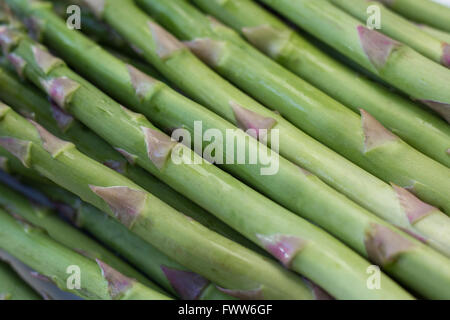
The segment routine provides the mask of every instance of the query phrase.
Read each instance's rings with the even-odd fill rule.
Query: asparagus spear
[[[61,289],[75,294],[86,299],[123,300],[165,300],[169,298],[145,286],[134,280],[123,275],[97,258],[95,262],[81,255],[50,238],[42,229],[34,226],[19,216],[12,216],[0,209],[0,247],[21,260],[54,283]],[[81,287],[76,287],[76,280],[70,278],[77,268]]]
[[[370,10],[367,10],[372,6],[377,6],[380,11],[380,32],[394,39],[404,43],[430,59],[447,67],[450,67],[450,44],[444,43],[438,39],[424,32],[412,23],[401,16],[388,9],[376,1],[354,0],[329,0],[334,4],[358,19],[365,24],[368,21]]]
[[[417,23],[415,24],[425,32],[434,37],[441,40],[442,41],[448,43],[450,43],[450,33],[436,29],[427,25],[423,24],[417,24]]]
[[[433,1],[425,0],[377,0],[389,6],[393,10],[410,19],[419,22],[425,23],[431,26],[450,32],[450,22],[449,18],[450,14],[450,8]]]
[[[214,31],[208,28],[209,24],[205,18],[186,3],[183,1],[174,1],[174,0],[162,2],[155,1],[149,0],[144,0],[140,2],[144,5],[143,6],[150,10],[151,9],[153,14],[163,22],[166,21],[167,25],[171,26],[175,30],[183,37],[195,37],[197,34],[197,30],[200,30],[198,35],[201,36],[205,34],[209,29],[209,34],[214,34]],[[339,190],[343,192],[347,192],[346,194],[354,200],[364,205],[369,208],[373,211],[382,216],[392,222],[392,215],[389,219],[389,214],[391,209],[381,209],[382,203],[386,204],[386,199],[389,198],[388,196],[384,197],[384,200],[376,201],[372,205],[367,203],[374,200],[372,194],[380,194],[380,188],[376,191],[370,192],[371,196],[369,201],[367,202],[362,201],[362,199],[366,200],[363,195],[359,194],[356,189],[361,189],[361,187],[356,187],[358,183],[358,179],[360,182],[364,181],[364,191],[369,185],[368,181],[372,180],[372,187],[376,189],[376,182],[372,178],[364,174],[361,170],[355,169],[350,170],[346,172],[345,176],[340,179],[336,177],[336,170],[327,170],[325,166],[317,167],[321,164],[316,161],[305,161],[299,164],[304,165],[306,164],[306,168],[311,171],[316,173],[318,172],[323,174],[319,176],[324,179],[329,183]],[[236,60],[244,60],[243,55],[248,59],[245,63],[239,64],[239,68],[233,68],[236,70],[245,70],[244,74],[258,73],[254,70],[262,70],[263,66],[255,64],[253,57],[257,54],[255,52],[250,56],[240,51],[240,57],[236,54],[233,59],[231,54],[225,54],[228,60],[232,60],[236,63],[240,63]],[[447,175],[450,173],[447,168],[442,167],[434,162],[418,153],[414,150],[410,148],[405,144],[402,141],[397,142],[397,146],[402,153],[405,152],[417,157],[418,162],[424,161],[431,164],[436,166],[437,171]],[[362,151],[364,143],[361,138],[357,144],[356,142],[355,150],[359,155],[361,159],[363,155],[364,156]],[[255,82],[256,83],[262,83],[262,77],[258,77],[253,77],[249,77],[247,83],[249,86],[253,86]],[[111,86],[109,89],[103,85],[108,91],[112,94],[119,92],[121,90],[117,90],[117,86]],[[264,75],[266,79],[275,78],[276,72],[270,72],[270,77],[267,71]],[[346,117],[357,118],[354,114],[345,112],[341,115],[343,119],[345,114]],[[58,41],[55,36],[50,36],[48,42],[53,44]],[[266,92],[269,91],[256,85],[254,91],[255,93],[257,87],[260,91],[264,91],[266,94],[266,96],[271,94]],[[97,59],[94,63],[91,57],[91,68],[88,70],[93,70],[94,66],[100,63]],[[80,41],[77,41],[77,48],[90,47],[87,43],[83,46]],[[166,114],[163,118],[166,122],[171,116],[171,114]],[[70,59],[70,56],[67,49],[63,51],[65,51],[65,55],[67,59]],[[358,120],[358,124],[353,124],[354,127],[360,127],[356,130],[362,131]],[[345,179],[350,179],[353,181],[344,187],[343,186],[347,180]],[[232,72],[233,66],[231,65],[227,68],[226,72]],[[117,97],[123,101],[125,101],[129,104],[133,103],[119,96]],[[366,160],[367,164],[373,162],[374,158],[372,157]],[[402,180],[406,177],[396,174],[398,180]],[[253,70],[244,66],[248,63],[253,66]],[[396,169],[397,167],[404,168],[404,163],[398,163]],[[198,98],[204,90],[199,90],[197,96]],[[112,79],[107,81],[107,84],[111,84],[114,80]],[[294,144],[289,144],[290,149],[295,148]],[[446,196],[442,196],[442,202],[445,203]],[[323,158],[324,154],[318,154],[317,157]],[[211,83],[210,77],[204,77],[208,79],[207,83]],[[337,166],[329,164],[329,168],[334,168]],[[207,92],[212,92],[215,90],[210,86],[211,89]],[[284,79],[290,75],[288,74],[284,74]],[[145,112],[145,110],[149,110],[149,107],[147,107],[141,112]],[[296,156],[297,160],[300,156],[305,156],[302,154]],[[106,57],[98,60],[106,61]],[[292,210],[296,210],[292,206],[288,206]],[[105,62],[103,69],[108,67]],[[391,195],[395,192],[390,188]],[[255,78],[258,78],[258,81],[251,81]],[[313,148],[303,148],[309,151]],[[268,83],[272,84],[275,82],[270,82],[270,80],[267,80]],[[340,185],[336,183],[338,181],[343,183]],[[155,118],[150,114],[146,114],[150,117]],[[344,164],[342,166],[339,170],[343,170]],[[224,65],[221,61],[220,68]],[[379,170],[383,169],[381,164]],[[110,61],[107,65],[113,64]],[[72,48],[76,47],[73,44],[71,47]],[[361,132],[360,136],[363,136],[363,132]],[[282,101],[280,102],[278,99],[279,104],[284,102]],[[75,64],[77,62],[71,59]],[[390,197],[391,199],[395,199],[395,197]],[[99,72],[98,69],[94,74]],[[282,81],[280,80],[277,82],[282,83]],[[201,85],[205,84],[204,80]],[[336,162],[336,158],[332,160]],[[398,221],[393,222],[398,224]],[[291,99],[287,99],[283,101],[287,100],[293,100]],[[348,142],[346,146],[348,149]],[[85,63],[86,59],[82,62]],[[188,108],[187,105],[184,109]],[[84,53],[87,50],[83,50]],[[93,78],[96,75],[92,75]],[[286,93],[286,90],[282,91]],[[194,111],[190,111],[191,114]],[[282,136],[283,139],[286,136]],[[423,159],[419,161],[419,158]],[[417,175],[414,178],[418,178]],[[67,39],[68,36],[64,37]],[[56,24],[51,24],[54,26]],[[100,83],[102,81],[97,81]],[[180,119],[179,121],[184,121]],[[295,158],[292,157],[288,159]],[[228,51],[231,53],[231,50]],[[289,93],[286,94],[289,96]],[[413,178],[411,175],[410,178]],[[431,184],[431,181],[428,182]],[[388,213],[388,216],[385,214]],[[66,39],[65,43],[67,43]],[[232,46],[230,43],[230,47]],[[232,52],[236,52],[237,50]],[[64,50],[60,50],[61,52]],[[293,85],[290,87],[294,87]],[[201,116],[199,115],[197,118]],[[351,192],[347,191],[351,190]],[[410,171],[414,172],[413,170]]]
[[[34,206],[24,197],[0,183],[0,208],[12,214],[18,215],[33,224],[43,229],[55,240],[73,250],[84,254],[88,257],[99,259],[112,267],[116,270],[125,275],[136,280],[152,289],[162,293],[161,289],[147,278],[99,244],[76,229],[65,223],[61,220],[51,211]]]
[[[5,263],[0,261],[0,300],[39,300],[41,299],[37,293],[25,282]]]
[[[23,83],[7,70],[0,66],[0,83],[2,87],[0,94],[0,99],[11,105],[21,114],[32,118],[58,137],[74,142],[82,152],[96,160],[110,166],[171,206],[189,216],[212,230],[254,250],[261,252],[259,248],[215,217],[140,168],[127,163],[127,160],[103,140],[53,103],[49,102],[43,94],[32,87]]]
[[[160,133],[143,117],[132,113],[117,104],[59,62],[45,72],[41,68],[46,69],[40,57],[36,63],[34,52],[43,50],[25,37],[18,42],[14,53],[27,61],[23,72],[45,91],[42,85],[50,81],[62,90],[59,98],[53,94],[59,91],[50,90],[63,108],[69,111],[115,145],[134,155],[137,163],[192,198],[262,247],[276,254],[278,246],[283,250],[284,241],[290,242],[295,250],[281,257],[285,262],[292,261],[291,268],[321,285],[335,297],[390,296],[387,292],[368,290],[363,279],[368,263],[329,235],[280,207],[213,166],[203,163],[196,154],[185,147],[172,143],[169,138]],[[248,252],[244,261],[233,263],[227,255],[208,248],[214,243],[205,240],[207,232],[194,223],[197,232],[181,227],[185,218],[177,218],[176,213],[161,212],[154,203],[150,208],[144,207],[132,229],[161,250],[173,249],[173,245],[168,248],[168,240],[163,241],[160,229],[166,230],[184,250],[177,250],[177,256],[171,251],[165,253],[194,271],[205,273],[218,284],[236,290],[250,290],[249,294],[262,293],[264,297],[285,297],[291,291],[293,297],[308,297],[309,293],[297,282],[288,280],[294,277],[288,273],[280,273],[275,266]],[[83,163],[79,160],[69,163],[85,170],[77,173],[84,175],[74,180],[63,178],[67,171],[61,170],[52,171],[40,170],[53,180],[76,193],[85,200],[111,213],[106,204],[85,185],[73,184],[80,180],[84,181],[105,176],[97,171],[96,175],[85,169],[91,167],[93,163]],[[164,214],[164,219],[151,219],[158,221],[157,228],[153,225],[149,232],[145,226],[147,210],[152,210],[152,215]],[[403,295],[405,291],[398,292],[397,286],[386,277],[385,290],[397,295]],[[330,270],[317,269],[317,265],[341,265],[343,256],[347,257],[344,266]],[[123,186],[136,190],[136,186],[125,180],[106,185]],[[321,245],[307,246],[297,255],[302,243],[301,239],[307,239]],[[77,84],[75,91],[58,86],[58,82]],[[182,164],[174,162],[171,156],[171,152],[183,156]],[[147,143],[159,148],[158,154],[147,149]],[[58,163],[69,160],[64,154],[59,154]],[[250,256],[259,261],[253,266],[248,266]],[[216,268],[224,265],[222,261],[227,261],[226,270]],[[54,58],[45,53],[47,63]],[[344,281],[336,284],[330,277]],[[191,255],[179,255],[187,250]],[[116,189],[106,189],[112,193]],[[190,186],[184,183],[191,180]],[[228,246],[232,245],[221,239]],[[187,236],[191,241],[185,242]],[[189,164],[192,158],[194,165]],[[235,259],[241,257],[234,254]],[[347,287],[352,282],[352,288]]]
[[[286,1],[260,0],[264,3],[281,12],[303,28],[387,82],[439,113],[445,120],[450,121],[450,73],[448,69],[432,62],[409,47],[377,32],[367,28],[357,20],[325,0],[308,0]],[[339,31],[335,27],[338,23],[340,27]],[[446,52],[444,60],[449,60]]]

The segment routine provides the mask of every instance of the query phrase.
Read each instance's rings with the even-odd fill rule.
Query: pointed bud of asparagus
[[[31,154],[30,156],[31,147],[32,143],[30,141],[26,141],[10,137],[0,137],[0,146],[7,150],[22,162],[25,167],[30,168]]]
[[[162,265],[161,269],[170,283],[172,287],[179,295],[181,299],[186,300],[197,300],[205,288],[209,283],[209,281],[203,277],[197,274],[192,272],[173,269]]]
[[[20,40],[22,36],[22,35],[12,29],[7,27],[8,26],[0,26],[0,45],[2,49],[4,55],[7,56],[13,48],[17,45]]]
[[[425,100],[421,100],[422,103],[426,105],[439,114],[449,123],[450,123],[450,104],[438,102],[438,101]]]
[[[268,252],[270,253],[281,262],[284,266],[289,267],[291,262],[296,255],[298,253],[305,247],[306,241],[300,238],[294,236],[290,236],[277,234],[269,236],[258,234],[257,233],[257,237]]]
[[[23,58],[13,53],[12,53],[7,56],[8,61],[12,64],[12,66],[15,68],[16,72],[20,77],[22,80],[24,77],[24,70],[27,63],[26,62]]]
[[[435,211],[438,209],[422,201],[405,189],[398,186],[392,183],[391,184],[395,191],[402,207],[410,223],[413,224]]]
[[[44,74],[48,74],[52,69],[63,64],[64,64],[63,61],[55,57],[46,50],[42,48],[39,46],[32,46],[32,50],[36,63],[42,71]]]
[[[52,115],[56,123],[59,128],[63,133],[67,131],[70,127],[74,121],[74,118],[63,110],[57,105],[52,102],[50,103]]]
[[[372,116],[369,113],[362,109],[360,109],[362,122],[362,126],[365,138],[364,143],[364,152],[368,152],[377,147],[389,142],[398,140],[398,137],[393,134],[388,130],[379,122]]]
[[[159,57],[164,60],[170,57],[173,53],[185,48],[183,44],[171,34],[163,28],[157,24],[149,20],[148,24],[156,47],[156,51]]]
[[[82,0],[82,1],[94,14],[97,18],[101,19],[103,16],[104,11],[105,7],[105,0]]]
[[[190,49],[194,54],[207,64],[211,66],[218,66],[222,52],[225,46],[225,42],[213,40],[209,38],[202,38],[184,42]]]
[[[43,87],[46,91],[49,96],[60,108],[65,109],[66,105],[71,102],[70,101],[73,95],[80,87],[79,83],[76,82],[66,77],[59,77],[61,78],[56,78],[48,80],[42,80],[41,78],[41,83]]]
[[[112,187],[99,187],[90,185],[90,189],[107,203],[117,220],[118,220],[128,228],[131,229],[134,223],[139,216],[147,200],[147,196],[145,192],[138,190],[134,190],[130,188],[118,186]]]
[[[148,157],[156,167],[160,170],[163,168],[169,156],[172,149],[177,143],[170,138],[166,135],[156,130],[144,127],[141,127],[144,134],[147,148]]]
[[[28,121],[33,124],[36,128],[40,136],[42,143],[43,148],[52,155],[53,158],[56,158],[59,154],[63,152],[69,148],[75,148],[74,144],[60,139],[55,136],[49,132],[44,128],[33,120]]]
[[[154,85],[159,82],[155,79],[151,78],[151,77],[132,66],[127,64],[126,66],[134,89],[135,89],[138,98],[143,99],[151,92],[154,86]]]
[[[400,43],[386,36],[381,33],[374,30],[371,30],[363,26],[358,26],[357,30],[360,38],[361,44],[368,58],[376,69],[379,70],[383,68],[388,60],[389,56],[391,55],[392,51],[401,45]]]
[[[128,278],[105,263],[98,259],[96,261],[101,270],[103,278],[108,282],[108,290],[110,295],[113,300],[120,299],[136,282],[134,279]]]
[[[261,287],[259,288],[248,290],[235,290],[227,289],[216,286],[220,291],[233,297],[243,300],[264,300],[262,289]]]
[[[366,234],[365,243],[366,250],[370,260],[383,267],[395,261],[401,253],[407,252],[414,248],[414,244],[410,240],[395,232],[388,227],[377,224],[372,224]]]
[[[126,170],[126,163],[122,161],[108,160],[107,160],[103,162],[104,165],[115,171],[119,173],[124,174]]]
[[[246,131],[250,129],[254,129],[249,131],[252,136],[257,139],[263,139],[266,137],[262,137],[260,130],[264,129],[268,131],[276,125],[276,120],[272,118],[266,117],[245,108],[233,101],[230,101],[230,105],[233,111],[238,125],[242,130]]]
[[[115,150],[122,154],[131,165],[134,165],[136,162],[137,156],[132,154],[128,152],[123,149],[119,148],[115,148]]]
[[[447,67],[450,68],[450,44],[445,43],[444,42],[443,47],[442,64]]]
[[[335,299],[319,286],[310,280],[306,278],[302,278],[303,280],[306,284],[311,290],[313,296],[315,300],[333,300]]]
[[[271,57],[276,58],[280,53],[289,41],[291,36],[291,31],[280,31],[269,25],[261,25],[254,27],[246,27],[242,28],[242,32],[249,42],[262,51]]]
[[[122,110],[126,113],[127,117],[132,120],[135,124],[140,125],[142,122],[143,120],[144,122],[147,120],[145,116],[142,114],[134,112],[125,107],[121,105]]]

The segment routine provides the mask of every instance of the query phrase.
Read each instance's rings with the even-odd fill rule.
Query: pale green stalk
[[[39,300],[41,299],[37,293],[23,280],[5,263],[0,261],[0,300]]]

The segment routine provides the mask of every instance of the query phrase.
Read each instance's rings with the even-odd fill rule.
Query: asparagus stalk
[[[34,225],[43,229],[55,240],[73,250],[84,254],[88,257],[99,259],[124,275],[128,277],[133,278],[152,289],[162,293],[161,289],[147,278],[99,244],[76,229],[65,223],[56,216],[54,212],[34,206],[24,197],[0,183],[0,207],[9,213],[18,215]]]
[[[50,81],[61,89],[62,96],[51,95],[60,102],[60,106],[66,109],[115,145],[134,155],[137,163],[198,202],[260,246],[278,256],[294,270],[303,274],[337,297],[387,297],[391,295],[404,297],[405,292],[385,276],[384,292],[368,290],[365,284],[367,262],[329,235],[260,195],[215,167],[202,162],[201,158],[187,148],[170,142],[169,138],[156,130],[144,117],[131,113],[113,101],[59,62],[44,72],[41,58],[36,63],[36,49],[50,59],[54,59],[24,36],[16,45],[14,53],[26,61],[24,74],[44,90],[42,84]],[[130,230],[135,232],[177,261],[196,272],[202,273],[218,284],[230,290],[239,290],[239,295],[262,295],[267,298],[284,297],[303,298],[312,296],[291,274],[250,252],[238,256],[238,246],[221,238],[215,251],[213,237],[208,241],[208,232],[192,221],[190,229],[186,229],[186,219],[172,212],[154,199],[150,208],[144,206]],[[90,183],[81,184],[77,182],[90,180],[108,177],[107,182],[96,184],[130,189],[139,196],[142,190],[127,180],[114,181],[119,178],[105,168],[89,169],[95,164],[85,159],[87,163],[81,163],[81,154],[66,156],[66,152],[76,152],[70,149],[58,154],[58,164],[69,163],[78,170],[51,167],[53,171],[39,170],[54,181],[76,193],[85,201],[90,202],[106,212],[111,213],[106,204],[86,186]],[[293,246],[294,250],[280,257],[276,248],[283,250],[285,242]],[[76,91],[59,87],[59,81],[76,84]],[[302,239],[317,243],[300,251]],[[346,267],[319,269],[318,265],[342,265]],[[154,153],[146,148],[147,143],[159,148],[160,152]],[[172,152],[183,157],[181,163],[173,161]],[[75,179],[67,179],[67,171],[79,173]],[[153,216],[150,230],[146,227],[149,213]],[[227,255],[229,246],[235,246],[233,256]],[[34,130],[35,142],[41,145],[41,141]],[[113,188],[105,191],[109,195],[117,190]],[[181,247],[174,255],[173,249],[175,245]],[[65,94],[71,92],[70,99],[62,98]],[[337,278],[342,282],[336,283],[330,280]],[[13,131],[16,138],[25,139]],[[237,260],[245,255],[244,261],[232,261]],[[17,116],[8,109],[7,114]],[[168,236],[172,236],[171,241],[166,241]],[[187,186],[184,181],[192,181]],[[106,198],[98,189],[94,189]]]
[[[448,69],[432,62],[409,47],[377,32],[367,28],[357,20],[325,0],[312,0],[284,1],[260,0],[278,10],[292,19],[302,27],[346,56],[392,85],[439,113],[445,120],[450,121],[450,73]],[[336,28],[332,28],[338,23],[345,32],[338,32]],[[446,52],[444,61],[449,60]]]
[[[427,25],[423,24],[415,24],[425,32],[434,37],[441,40],[442,41],[448,43],[450,43],[450,33],[436,29]]]
[[[436,28],[450,32],[450,22],[449,18],[450,14],[450,8],[434,1],[424,0],[377,0],[389,6],[393,10],[410,19],[419,22],[425,23]]]
[[[53,202],[44,201],[43,205],[49,206],[60,212],[60,214],[71,221],[77,226],[89,232],[102,242],[106,244],[135,265],[152,279],[153,279],[167,291],[183,299],[189,298],[188,293],[175,282],[170,272],[191,273],[191,271],[178,264],[148,243],[144,241],[130,232],[122,225],[104,213],[92,206],[82,201],[76,196],[69,192],[57,186],[49,181],[43,184],[40,180],[35,180],[33,176],[25,173],[28,171],[34,174],[34,171],[26,168],[20,163],[9,153],[5,151],[3,153],[9,163],[15,163],[10,173],[17,175],[29,185],[35,188],[33,191],[37,190],[46,195]],[[198,298],[200,300],[228,300],[234,298],[217,289],[214,284],[208,284]],[[30,193],[26,189],[24,194],[29,197]],[[2,182],[10,184],[12,179]],[[21,193],[25,186],[21,185]],[[0,148],[0,156],[2,153],[2,148]],[[26,174],[24,178],[23,173]]]
[[[174,208],[189,216],[209,228],[253,250],[261,252],[259,248],[209,213],[140,168],[127,163],[127,160],[102,139],[46,98],[43,94],[30,86],[20,82],[18,78],[0,66],[0,83],[2,87],[0,94],[0,99],[12,106],[21,114],[34,119],[52,133],[61,138],[74,142],[82,152],[94,159],[109,166],[130,179],[148,191]],[[27,176],[31,173],[23,173]]]
[[[392,137],[385,140],[385,147],[380,140],[380,145],[365,153],[365,137],[371,134],[372,125],[379,125],[372,117],[364,112],[363,125],[356,115],[269,60],[263,64],[258,61],[263,59],[254,59],[257,53],[247,54],[245,50],[222,39],[220,41],[210,38],[195,41],[204,56],[217,57],[215,68],[259,97],[280,108],[276,109],[285,113],[294,122],[323,139],[338,150],[345,151],[345,155],[384,179],[406,187],[411,187],[414,180],[420,188],[415,187],[414,191],[427,200],[448,210],[448,192],[434,186],[439,178],[445,175],[446,179],[441,180],[442,187],[447,190],[450,173],[448,169],[424,156],[382,128],[386,135]],[[185,2],[172,0],[163,2],[148,0],[142,0],[141,3],[163,22],[165,22],[182,37],[194,39],[195,37],[204,35],[208,24],[203,17]],[[323,167],[317,168],[317,160],[298,163],[314,173],[323,172],[320,177],[354,200],[385,217],[387,211],[379,208],[385,200],[381,200],[372,205],[368,204],[373,198],[367,202],[361,201],[365,197],[357,194],[356,185],[362,181],[361,176],[364,175],[364,185],[370,178],[358,169],[350,184],[344,186],[335,182],[344,183],[352,174],[348,171],[342,179],[337,179],[335,174]],[[417,166],[432,168],[434,179],[415,171]],[[185,55],[181,50],[174,53],[170,61],[172,66],[176,65],[171,61]],[[410,168],[405,168],[405,163],[400,159],[408,153]],[[212,81],[208,75],[208,81],[193,81],[203,87]],[[204,96],[205,88],[197,88],[197,98]],[[297,159],[305,156],[297,153],[288,159]],[[222,100],[222,106],[230,100],[229,96]],[[126,9],[116,8],[113,12],[122,12]],[[148,58],[155,51],[148,48]],[[309,103],[308,116],[303,111]],[[395,154],[388,150],[394,144]],[[321,123],[326,130],[319,130],[319,123]],[[121,91],[116,89],[109,89],[110,93]],[[214,92],[213,87],[209,86],[208,92]],[[191,67],[194,63],[189,63],[182,66]],[[313,112],[315,116],[313,121],[309,121]],[[340,129],[330,134],[332,128]],[[319,115],[318,110],[322,105],[322,111]],[[55,37],[52,37],[51,43],[55,43]],[[309,99],[304,99],[307,91]],[[135,17],[136,13],[126,15]],[[288,145],[292,150],[294,143]],[[201,74],[197,69],[196,75]],[[206,59],[210,62],[215,59]],[[168,66],[167,61],[163,67]],[[114,7],[110,4],[107,8]],[[155,59],[149,59],[155,63]],[[216,97],[221,95],[217,92]],[[151,41],[150,36],[147,43]],[[201,34],[196,31],[201,30]],[[335,138],[339,135],[340,139]]]
[[[229,0],[225,2],[201,0],[192,1],[203,10],[219,19],[243,35],[260,50],[290,70],[343,104],[358,112],[362,106],[385,126],[403,139],[409,144],[434,159],[450,167],[450,158],[447,151],[450,147],[450,128],[444,121],[428,112],[410,101],[378,84],[363,77],[351,69],[335,60],[313,45],[305,38],[293,30],[273,14],[259,6],[253,1]],[[196,18],[202,20],[197,13]]]
[[[374,217],[367,213],[367,217],[365,214],[361,215],[359,214],[365,211],[358,213],[358,210],[355,211],[353,211],[353,217],[355,217],[356,216],[360,227],[356,227],[362,232],[361,238],[362,237],[363,239],[365,233],[367,229],[371,229],[372,227],[378,223],[383,224],[383,227],[384,225],[387,229],[391,228],[382,221]],[[320,188],[324,189],[323,185],[321,185],[319,181],[315,179],[310,179],[313,181],[309,184],[311,187],[322,189]],[[289,175],[296,176],[299,171],[298,168],[292,168],[292,170],[287,170],[288,174],[283,175],[286,177],[289,177]],[[352,242],[355,247],[359,247],[359,249],[361,249],[362,253],[365,254],[365,250],[358,241],[354,241]],[[331,193],[329,194],[335,198],[337,203],[345,204],[345,202],[342,202],[342,198],[337,197]],[[253,233],[248,234],[249,238],[253,236],[253,239],[258,239],[258,237],[255,237]],[[347,213],[347,216],[343,218],[352,220],[353,222],[356,218],[350,218]],[[348,232],[346,236],[350,242],[352,237]],[[217,124],[216,128],[221,126],[220,122],[217,120],[214,122]],[[323,218],[321,221],[322,224],[326,224],[326,222],[327,218]],[[162,91],[159,91],[159,93],[158,97],[163,96]],[[351,209],[350,203],[346,208],[347,210]],[[432,250],[428,252],[432,255],[435,253]],[[189,115],[183,114],[183,117],[187,117]],[[162,118],[166,119],[168,117],[166,116],[162,116]],[[190,116],[192,116],[192,111],[189,112]],[[423,249],[427,250],[425,246],[424,245],[422,249]],[[398,231],[393,231],[396,229],[391,229],[394,233]],[[33,62],[28,60],[29,64]],[[158,86],[162,88],[160,83]],[[129,89],[129,90],[133,91],[133,88]],[[232,224],[233,222],[234,221],[229,220]],[[109,63],[113,62],[110,59]],[[429,259],[421,259],[424,260],[431,260]],[[423,251],[420,255],[424,254]],[[190,108],[194,111],[196,110],[194,109]],[[212,118],[213,119],[212,115],[210,118]],[[356,238],[360,238],[360,237],[356,237]],[[263,245],[264,247],[264,243],[262,243]],[[268,248],[269,250],[270,252],[270,248]],[[310,209],[312,213],[312,211],[310,208],[309,211]],[[179,101],[184,101],[182,100],[181,100]],[[173,104],[176,105],[176,103]],[[161,108],[162,107],[158,108],[161,109]],[[251,172],[248,173],[251,174]],[[204,182],[207,183],[207,181]],[[252,221],[251,221],[249,222],[254,222]],[[351,222],[350,222],[348,223],[353,223]],[[340,232],[338,231],[337,231],[335,232]],[[426,252],[425,255],[427,255]],[[420,266],[423,267],[423,266],[424,265]],[[427,267],[426,267],[424,268],[429,268]],[[399,272],[397,273],[402,273],[400,272]],[[98,55],[98,50],[97,53]],[[153,79],[152,82],[154,81]]]
[[[430,59],[447,67],[450,67],[450,44],[444,43],[438,39],[424,32],[412,23],[401,16],[388,9],[376,1],[354,0],[331,0],[329,1],[358,19],[365,24],[368,21],[370,13],[370,7],[375,6],[379,8],[380,16],[381,19],[380,24],[381,29],[379,31],[388,36],[409,46]]]
[[[42,229],[34,226],[19,216],[12,216],[0,209],[0,247],[24,262],[63,290],[73,293],[85,299],[120,300],[165,300],[169,298],[156,291],[152,290],[136,281],[123,275],[98,259],[94,261],[81,255],[50,238]],[[76,280],[72,279],[73,270],[78,270],[80,287],[76,287]]]
[[[41,299],[37,293],[23,280],[4,262],[0,262],[0,300],[39,300]]]

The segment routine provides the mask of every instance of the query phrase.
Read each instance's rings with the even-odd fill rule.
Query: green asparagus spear
[[[450,128],[444,121],[405,98],[396,94],[382,86],[365,78],[326,54],[288,26],[273,14],[258,5],[254,1],[244,0],[229,0],[225,2],[205,0],[191,0],[206,12],[216,17],[245,36],[253,45],[285,67],[328,94],[357,113],[362,106],[385,126],[403,139],[409,144],[434,159],[450,167],[450,158],[447,151],[450,147]],[[201,21],[197,13],[196,20]]]
[[[8,188],[4,184],[0,183],[0,208],[12,214],[18,215],[33,224],[43,229],[55,240],[71,249],[94,259],[99,259],[123,274],[138,281],[154,290],[162,292],[160,288],[158,287],[147,278],[99,244],[76,229],[65,223],[56,216],[54,212],[33,205],[24,197]]]
[[[412,23],[401,16],[393,12],[378,2],[374,1],[358,0],[330,0],[333,4],[347,12],[364,23],[372,23],[371,27],[377,29],[384,34],[409,46],[430,59],[447,67],[450,67],[450,58],[449,56],[450,44],[444,43],[438,39],[424,32]],[[370,16],[375,14],[370,8],[378,8],[379,21],[369,21]],[[378,27],[375,23],[379,23]]]
[[[260,1],[281,12],[304,29],[323,41],[374,74],[440,114],[443,118],[450,122],[450,71],[446,68],[431,61],[404,44],[398,42],[382,34],[375,30],[371,30],[357,20],[326,0],[260,0]],[[450,60],[450,51],[445,48],[443,61],[448,65]]]
[[[0,261],[0,300],[39,300],[41,299],[37,293],[23,280],[5,263]]]
[[[287,264],[292,261],[291,268],[305,275],[337,297],[388,296],[387,292],[368,290],[365,283],[367,263],[329,235],[280,207],[213,166],[203,163],[200,157],[182,145],[173,143],[168,137],[157,131],[143,116],[132,113],[117,104],[67,68],[60,60],[49,68],[44,67],[53,59],[44,49],[22,36],[13,53],[26,60],[24,74],[53,97],[59,104],[113,144],[127,151],[137,163],[202,205],[257,244],[281,258]],[[212,241],[205,241],[206,233],[197,224],[193,224],[197,231],[181,228],[181,223],[174,212],[171,218],[167,219],[168,212],[161,212],[154,203],[150,208],[144,207],[132,230],[152,243],[161,250],[172,250],[165,253],[194,271],[205,274],[220,285],[247,295],[261,294],[265,297],[286,297],[290,292],[293,297],[307,297],[311,294],[297,281],[289,281],[294,275],[276,272],[276,267],[247,252],[245,262],[233,263],[226,254],[211,249]],[[74,182],[113,175],[94,174],[87,170],[93,163],[83,164],[79,160],[70,164],[85,169],[77,174],[88,175],[72,180],[62,178],[66,170],[47,171],[39,170],[56,182],[76,193],[83,199],[110,213],[106,204],[87,187]],[[166,230],[183,249],[178,250],[175,256],[168,240],[163,241],[160,229]],[[158,221],[158,228],[145,228],[148,209],[154,215],[163,214],[165,219],[152,218]],[[113,195],[123,195],[117,188],[96,189],[97,193],[110,201]],[[396,295],[404,295],[402,291],[385,276],[385,290]],[[342,256],[346,256],[345,267],[324,270],[317,267],[318,263],[322,265],[344,263]],[[127,180],[108,184],[123,186],[136,190],[136,186]],[[307,246],[298,252],[303,245],[303,238],[321,245]],[[250,256],[259,261],[255,265],[262,269],[256,270],[256,266],[247,267]],[[294,248],[288,253],[280,255],[286,245]],[[69,160],[64,154],[59,154],[58,162]],[[172,153],[182,158],[180,163],[173,160]],[[331,278],[343,281],[336,284]],[[47,58],[40,60],[42,52]],[[189,255],[179,255],[188,250]],[[217,267],[226,266],[227,271]],[[221,239],[228,246],[232,245]],[[187,236],[191,241],[185,242]],[[347,287],[352,282],[352,288]]]
[[[11,215],[0,209],[0,247],[21,260],[64,291],[68,291],[86,299],[123,300],[165,300],[169,298],[145,286],[133,279],[126,277],[105,263],[98,259],[94,261],[83,256],[50,238],[43,229],[36,227],[17,215]]]
[[[61,138],[74,142],[81,151],[92,158],[109,166],[133,181],[174,208],[189,216],[214,231],[257,251],[261,251],[259,248],[222,222],[157,179],[138,167],[128,164],[126,159],[103,140],[53,103],[49,102],[43,94],[32,87],[21,82],[10,72],[0,66],[0,83],[2,87],[0,94],[0,99],[12,106],[21,114],[34,119],[52,133]]]
[[[427,0],[377,0],[389,6],[393,10],[410,19],[419,22],[425,23],[436,28],[450,32],[450,8],[447,7],[433,1]]]
[[[424,24],[417,24],[417,23],[415,24],[425,32],[434,37],[441,40],[442,41],[448,43],[450,43],[450,33],[448,32],[442,31],[429,26]]]

